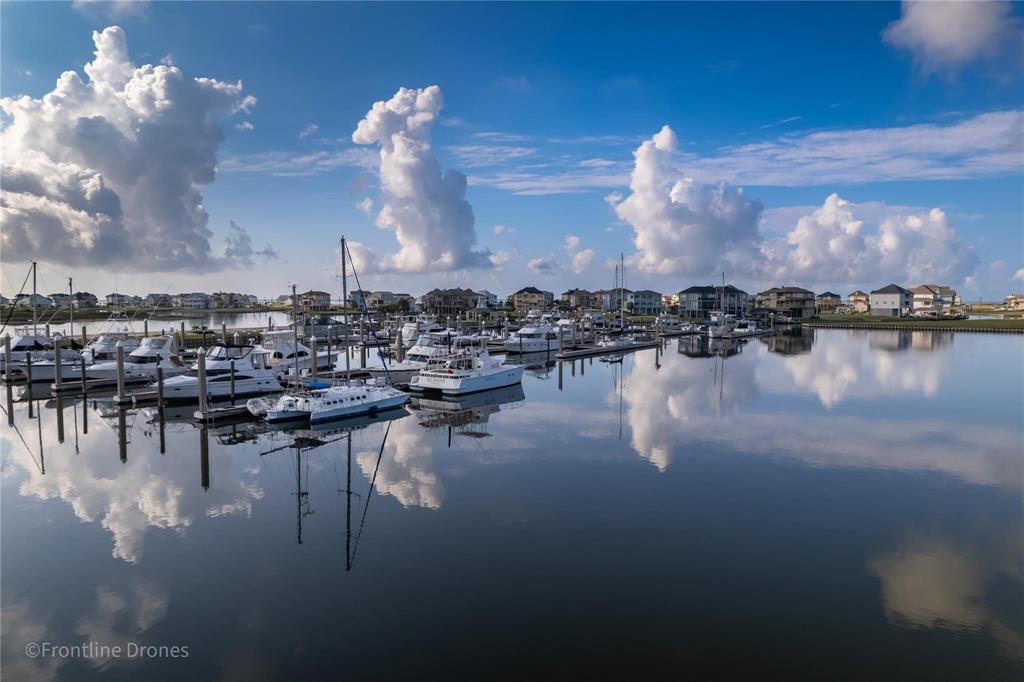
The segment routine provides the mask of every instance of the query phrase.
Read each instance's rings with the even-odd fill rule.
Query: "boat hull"
[[[417,381],[410,387],[416,390],[427,391],[439,391],[445,395],[461,395],[503,387],[521,383],[524,367],[520,365],[505,365],[498,371],[479,376],[450,376],[433,373],[417,375]]]
[[[274,377],[235,380],[234,396],[255,395],[280,391],[282,387]],[[181,382],[172,380],[164,382],[164,400],[197,400],[199,396],[198,381]],[[217,381],[207,383],[207,397],[227,397],[231,395],[231,388],[230,381]],[[152,388],[156,389],[156,385],[152,384]]]
[[[399,407],[409,400],[408,394],[399,394],[392,397],[368,403],[364,403],[316,411],[308,414],[310,423],[315,424],[376,413]]]

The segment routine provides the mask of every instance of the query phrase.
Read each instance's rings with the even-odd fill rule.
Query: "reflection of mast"
[[[302,518],[313,514],[314,512],[309,506],[308,498],[309,494],[308,490],[302,490],[302,447],[296,443],[296,498],[297,544],[302,544]],[[307,482],[308,480],[308,470],[307,472]],[[305,512],[303,508],[305,502]],[[307,468],[308,466],[308,457],[307,459]]]
[[[347,467],[346,500],[346,572],[351,571],[351,541],[352,537],[351,530],[351,502],[352,490],[351,485],[352,463],[352,451],[351,432],[349,432],[347,442]]]

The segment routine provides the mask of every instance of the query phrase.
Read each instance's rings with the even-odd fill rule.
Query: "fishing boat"
[[[297,332],[293,330],[266,331],[262,335],[260,347],[269,353],[268,358],[270,365],[282,380],[287,375],[310,369],[312,364],[311,349],[298,340]],[[322,346],[318,344],[316,364],[318,370],[329,370],[336,352],[332,353],[326,346],[328,340],[324,338]]]
[[[185,373],[188,369],[183,366],[179,358],[174,334],[144,338],[136,349],[127,354],[124,359],[124,374],[126,379],[150,378],[155,380],[158,367],[163,369],[165,378]],[[86,368],[86,377],[92,379],[117,379],[117,364],[116,360],[97,363]]]
[[[738,320],[731,334],[735,337],[752,336],[756,334],[758,330],[756,322],[751,320]]]
[[[252,395],[281,391],[281,385],[269,363],[269,352],[259,346],[218,343],[213,345],[205,357],[205,370],[207,386],[207,397],[230,397],[233,389],[235,396]],[[172,377],[164,382],[164,398],[170,400],[196,400],[199,396],[199,375],[197,362],[185,373]],[[150,387],[156,389],[157,385],[153,383]]]
[[[734,315],[728,314],[722,311],[712,311],[709,313],[708,336],[711,338],[731,338],[734,329],[736,325],[736,320]]]
[[[420,391],[439,391],[446,395],[459,395],[522,383],[523,365],[504,364],[503,359],[490,356],[486,349],[466,349],[437,359],[410,379],[409,389]]]
[[[406,321],[402,326],[400,330],[405,348],[411,348],[417,341],[422,333],[439,332],[445,329],[444,325],[440,324],[434,317],[426,315],[421,315]]]
[[[393,384],[407,384],[412,376],[428,365],[433,358],[450,353],[454,350],[472,347],[485,347],[490,337],[483,335],[457,335],[451,330],[436,332],[427,332],[420,335],[415,344],[406,354],[402,362],[385,362],[382,366],[371,367],[367,370],[374,379],[389,381]]]

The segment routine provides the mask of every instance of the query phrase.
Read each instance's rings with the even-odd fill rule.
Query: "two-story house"
[[[891,284],[872,291],[870,295],[870,311],[872,315],[897,317],[909,315],[913,308],[913,294],[907,289],[895,284]]]

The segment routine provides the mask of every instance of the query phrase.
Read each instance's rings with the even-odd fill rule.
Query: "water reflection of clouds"
[[[1017,594],[1022,587],[1021,561],[1019,540],[1012,537],[1003,538],[996,546],[1008,549],[1007,556],[979,556],[983,550],[935,536],[910,536],[898,550],[877,555],[868,562],[867,570],[881,581],[882,599],[886,617],[893,624],[901,627],[969,631],[989,631],[1005,654],[1013,658],[1024,659],[1024,626],[1006,617],[1016,606],[1012,603],[996,609],[992,602],[1000,597],[994,595],[993,584],[1002,577]]]
[[[920,392],[927,395],[936,390],[949,346],[923,356],[900,354],[907,366],[895,367],[891,356],[879,359],[864,336],[851,342],[833,341],[839,335],[818,334],[813,354],[778,356],[758,346],[728,358],[667,358],[660,368],[642,359],[635,363],[626,378],[623,394],[634,450],[661,470],[670,465],[674,454],[699,443],[711,443],[745,453],[796,459],[810,465],[917,471],[941,471],[973,483],[1018,487],[1024,478],[1020,435],[1011,428],[958,422],[948,419],[907,418],[894,413],[872,418],[857,415],[809,414],[776,411],[769,404],[760,410],[762,381],[771,381],[772,392],[787,389],[779,384],[781,373],[765,366],[780,362],[795,377],[790,390],[812,390],[827,407],[851,392],[864,372],[874,379],[865,382],[863,392]]]
[[[395,497],[403,506],[414,506],[436,509],[442,505],[445,494],[444,485],[434,469],[431,435],[412,418],[407,417],[391,423],[390,431],[382,455],[377,451],[360,451],[355,456],[363,475],[369,480],[373,480],[378,493]],[[376,464],[380,454],[379,470]]]
[[[4,678],[23,680],[50,680],[58,678],[59,669],[72,660],[68,658],[39,656],[35,658],[20,654],[28,644],[46,642],[69,646],[90,643],[96,645],[86,663],[100,670],[116,665],[137,665],[140,660],[103,655],[110,651],[99,647],[121,646],[123,651],[127,643],[148,644],[147,632],[166,616],[170,600],[165,589],[156,582],[133,578],[121,592],[107,584],[96,586],[92,608],[78,618],[70,632],[62,632],[56,605],[20,598],[5,600],[2,610],[2,648],[12,655],[5,655]]]
[[[36,462],[38,455],[22,444],[13,442],[9,432],[5,434],[7,456],[12,470],[20,472],[19,494],[45,500],[60,499],[68,504],[81,522],[97,522],[113,535],[113,556],[134,564],[142,559],[144,535],[150,527],[184,533],[198,517],[250,513],[253,501],[264,496],[259,484],[245,481],[204,490],[199,484],[198,431],[191,456],[159,455],[145,438],[136,439],[127,461],[123,463],[117,458],[117,434],[111,430],[101,429],[88,435],[89,449],[79,457],[51,456],[45,458],[45,476]],[[43,452],[59,452],[51,420],[54,415],[48,410],[43,413]],[[210,457],[214,478],[230,479],[230,459]]]
[[[813,348],[810,353],[780,356],[769,354],[766,346],[761,345],[760,350],[767,360],[779,357],[788,377],[778,374],[771,362],[766,362],[764,373],[776,390],[785,391],[789,382],[789,389],[798,392],[809,391],[816,395],[824,407],[831,408],[850,397],[873,397],[906,393],[933,397],[938,393],[943,375],[953,363],[953,347],[948,335],[926,332],[873,331],[869,333],[819,333],[814,336]]]

